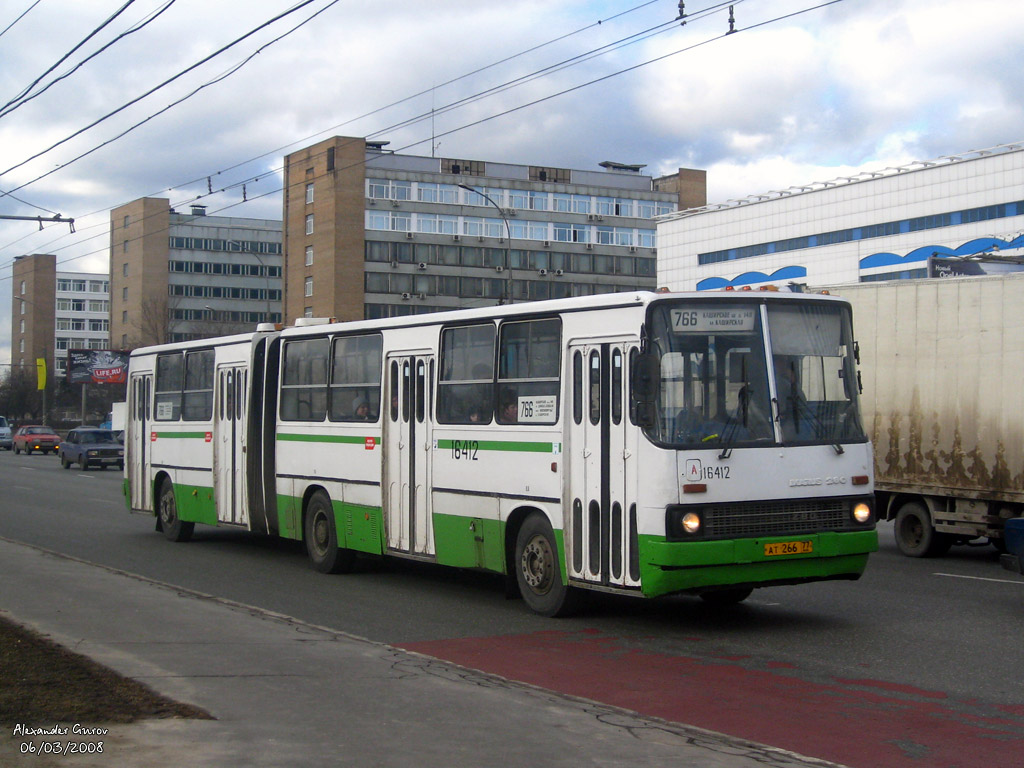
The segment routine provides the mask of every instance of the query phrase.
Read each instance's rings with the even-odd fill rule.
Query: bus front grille
[[[670,541],[746,538],[795,535],[861,529],[865,528],[854,521],[850,513],[851,505],[860,499],[840,498],[764,501],[693,506],[673,505],[667,509],[666,531]],[[682,528],[682,516],[691,511],[698,512],[702,517],[701,532],[695,535],[687,535]]]

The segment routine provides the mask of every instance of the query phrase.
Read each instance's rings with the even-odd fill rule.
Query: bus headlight
[[[854,505],[852,512],[853,517],[858,523],[863,524],[870,522],[872,515],[872,511],[870,505],[864,502],[860,502]]]
[[[687,533],[692,535],[698,533],[701,528],[701,520],[700,515],[695,512],[691,511],[684,514],[681,519],[681,528]]]
[[[683,541],[701,537],[704,533],[703,517],[705,512],[699,507],[680,505],[672,505],[666,509],[666,533],[669,541]]]

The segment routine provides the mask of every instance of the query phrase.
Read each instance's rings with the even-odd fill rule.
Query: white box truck
[[[874,445],[876,499],[879,518],[893,520],[897,544],[904,554],[917,557],[945,554],[951,545],[987,539],[1001,549],[1004,521],[1024,515],[1024,272],[994,276],[889,281],[830,287],[830,292],[851,301],[859,346],[863,392],[864,422]]]

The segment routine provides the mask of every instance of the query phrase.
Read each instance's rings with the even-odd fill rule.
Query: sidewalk
[[[183,764],[194,768],[240,766],[401,766],[461,768],[488,766],[685,766],[689,768],[763,768],[767,766],[825,766],[830,764],[677,724],[647,719],[612,707],[555,694],[270,613],[0,540],[0,612],[76,651],[171,698],[206,709],[216,720],[151,720],[129,725],[110,725],[106,735],[79,737],[103,745],[103,754],[59,756],[19,755],[20,739],[0,733],[0,764],[41,766],[161,766]],[[34,727],[51,727],[53,723],[25,723]]]

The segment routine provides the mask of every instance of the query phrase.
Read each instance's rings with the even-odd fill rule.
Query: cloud
[[[0,221],[0,363],[9,358],[10,260],[23,253],[53,252],[72,269],[105,270],[108,210],[144,195],[165,196],[178,203],[227,187],[203,201],[229,215],[279,218],[281,198],[275,193],[282,154],[334,134],[379,135],[395,149],[457,157],[594,169],[602,159],[645,164],[655,176],[682,167],[707,169],[711,202],[1019,140],[1024,119],[1024,77],[1016,36],[1024,24],[1024,5],[1010,0],[983,0],[967,5],[946,0],[862,0],[837,4],[755,28],[759,24],[814,5],[810,0],[750,0],[733,4],[738,33],[464,130],[460,127],[722,35],[727,29],[727,8],[703,20],[692,2],[685,27],[673,22],[678,3],[662,0],[620,16],[622,4],[576,0],[555,4],[531,0],[505,2],[384,0],[372,6],[338,2],[309,25],[254,57],[244,68],[107,147],[21,191],[19,198],[76,219],[76,237],[60,227]],[[0,171],[48,146],[231,41],[285,8],[278,0],[220,0],[206,3],[177,3],[152,24],[118,44],[46,94],[0,120]],[[57,6],[42,2],[4,36],[0,104],[8,100],[112,13],[109,2],[82,0]],[[0,179],[0,189],[9,189],[57,167],[216,77],[304,17],[300,12],[77,139]],[[489,88],[666,22],[664,33],[402,129],[393,125]],[[105,41],[159,7],[158,0],[142,0],[96,39]],[[0,195],[0,214],[35,215],[42,211]],[[559,41],[447,85],[447,81],[564,35]],[[383,111],[374,111],[422,91],[418,97]],[[241,181],[251,202],[241,204]]]

